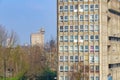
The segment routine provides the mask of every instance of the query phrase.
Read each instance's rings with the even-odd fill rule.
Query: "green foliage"
[[[25,76],[24,75],[25,73],[24,72],[20,72],[17,76],[8,78],[0,78],[0,80],[27,80]]]
[[[48,68],[46,69],[42,72],[42,75],[41,73],[38,77],[37,75],[37,80],[56,80],[54,78],[57,76],[55,71],[52,71]]]

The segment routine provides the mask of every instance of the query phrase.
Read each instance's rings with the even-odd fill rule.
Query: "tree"
[[[89,80],[89,74],[88,76],[89,72],[89,66],[88,65],[84,65],[84,63],[83,62],[80,62],[73,64],[73,69],[70,74],[71,78],[70,76],[70,80]]]
[[[56,76],[56,72],[51,70],[48,68],[46,68],[38,77],[37,75],[37,80],[56,80],[54,79]]]
[[[1,25],[0,26],[0,46],[6,46],[7,43],[8,33],[5,28]]]
[[[26,55],[27,53],[28,58],[27,59],[29,67],[25,75],[27,77],[31,79],[37,78],[36,77],[36,76],[42,73],[44,69],[45,70],[48,66],[47,63],[47,59],[46,54],[43,47],[37,46],[29,46],[25,51]]]
[[[53,78],[51,74],[48,73],[50,73],[55,71],[57,67],[55,66],[57,65],[56,61],[57,57],[55,56],[57,56],[56,49],[56,44],[55,40],[50,40],[45,46],[45,48],[44,48],[40,46],[34,45],[36,46],[30,46],[26,47],[26,50],[24,47],[25,53],[29,54],[27,55],[28,57],[28,59],[27,59],[29,67],[27,73],[26,72],[25,76],[30,79],[34,79],[41,78],[41,76],[44,77],[42,76],[46,77],[46,75],[51,76]],[[51,63],[52,67],[50,65]],[[53,70],[54,67],[54,71]]]
[[[0,51],[1,49],[0,55],[1,63],[0,61],[1,65],[2,66],[3,66],[0,71],[1,71],[1,76],[4,76],[4,80],[6,79],[6,74],[7,62],[9,58],[12,47],[17,43],[17,36],[15,32],[13,31],[10,33],[8,33],[8,32],[5,28],[4,26],[0,25]],[[3,75],[2,73],[3,70]]]
[[[57,61],[58,63],[57,58],[57,47],[56,40],[55,39],[51,37],[50,41],[47,42],[45,46],[45,50],[48,58],[48,64],[51,69],[56,71],[57,69]]]

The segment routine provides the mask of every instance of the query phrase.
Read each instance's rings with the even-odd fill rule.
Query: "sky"
[[[19,38],[19,41],[22,46],[24,43],[28,43],[29,45],[30,41],[30,34],[33,33],[38,32],[40,28],[45,28],[45,41],[47,41],[51,39],[51,35],[54,38],[56,38],[56,22],[57,24],[56,15],[56,1],[58,0],[0,0],[0,24],[1,24],[9,31],[13,30],[14,31],[16,32]]]

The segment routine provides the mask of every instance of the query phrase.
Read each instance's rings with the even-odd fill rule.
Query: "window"
[[[69,2],[72,2],[74,0],[69,0]]]
[[[78,56],[75,56],[75,62],[76,62],[80,61],[78,60]]]
[[[87,41],[88,41],[88,34],[87,36],[86,34],[84,39]]]
[[[65,76],[65,80],[69,80],[69,77],[67,76]]]
[[[99,17],[97,13],[95,16],[95,21],[98,21]]]
[[[79,0],[75,0],[73,1],[77,1]]]
[[[64,61],[68,61],[68,56],[64,56]]]
[[[60,32],[63,32],[63,26],[60,26]]]
[[[95,61],[94,59],[95,63],[99,63],[99,60],[98,55],[95,55],[94,57]]]
[[[96,24],[94,30],[97,31],[99,31],[99,26],[97,25]]]
[[[65,71],[68,71],[68,66],[65,66]]]
[[[63,2],[63,0],[60,0],[60,2]]]
[[[60,76],[60,80],[64,80],[64,76]]]
[[[88,25],[87,26],[86,24],[84,29],[86,33],[88,30]]]
[[[88,2],[88,0],[83,0],[86,2]]]
[[[90,58],[90,63],[94,63],[94,56],[92,55],[90,55],[90,56],[89,60]]]
[[[68,36],[64,36],[64,41],[67,42],[68,42]]]
[[[99,40],[99,36],[97,35],[95,35],[95,40],[98,41]]]
[[[85,52],[88,52],[88,46],[86,44],[85,48]]]
[[[80,42],[83,42],[84,39],[83,36],[80,36]]]
[[[73,26],[70,26],[70,32],[73,32]]]
[[[99,80],[99,76],[96,76],[96,80]]]
[[[78,45],[75,45],[74,49],[76,53],[77,51],[78,53]]]
[[[70,12],[73,12],[73,5],[70,5]]]
[[[92,31],[94,31],[94,26],[92,25],[90,25],[90,31],[94,32]]]
[[[80,56],[80,61],[84,61],[84,56]]]
[[[78,21],[78,15],[75,14],[74,16],[74,20]]]
[[[62,22],[63,22],[63,15],[62,17],[61,15],[59,20]]]
[[[88,5],[85,5],[84,7],[85,11],[88,11]]]
[[[78,5],[75,5],[75,10],[78,10]]]
[[[63,46],[60,46],[59,49],[60,52],[63,52]]]
[[[63,66],[60,66],[60,70],[62,73],[63,69]]]
[[[70,42],[73,42],[73,38],[74,39],[72,35],[70,37]]]
[[[83,21],[84,20],[84,16],[82,15],[80,15],[80,21]]]
[[[94,40],[94,36],[92,35],[90,35],[90,41],[93,41]]]
[[[88,1],[92,1],[94,0],[90,0]]]
[[[99,46],[95,46],[95,52],[99,52]]]
[[[90,22],[93,22],[94,20],[94,15],[90,15]]]
[[[63,6],[60,6],[60,12],[63,12]]]
[[[97,3],[95,6],[95,10],[98,10],[99,9],[99,5]]]
[[[74,49],[73,46],[70,46],[70,52],[73,52]]]
[[[83,29],[83,25],[80,25],[80,32],[83,32],[84,28]]]
[[[73,66],[70,66],[70,71],[73,71]]]
[[[63,42],[63,36],[60,36],[60,42]]]
[[[60,56],[60,60],[62,63],[63,59],[63,56]]]
[[[74,61],[73,58],[74,60],[73,56],[70,56],[70,61],[73,62]]]
[[[80,10],[78,11],[83,12],[84,9],[82,4],[81,6],[80,4]]]
[[[68,20],[68,16],[65,16],[64,19],[65,22],[69,21]]]
[[[68,2],[68,0],[64,0],[64,2]]]
[[[64,12],[68,12],[68,7],[69,6],[65,5],[64,10]]]
[[[68,32],[68,26],[65,26],[65,30],[63,31]]]
[[[94,66],[92,66],[94,65],[90,66],[90,71],[93,72],[94,70]]]
[[[99,66],[96,66],[95,69],[98,73],[99,71]]]
[[[88,15],[85,15],[85,20],[88,21]]]
[[[94,4],[90,5],[90,11],[94,11],[94,5],[92,5]]]
[[[92,76],[91,75],[90,80],[94,80],[94,76]]]
[[[90,46],[90,52],[94,52],[94,46]]]
[[[64,51],[67,52],[68,52],[68,46],[64,46]]]
[[[72,17],[71,15],[69,20],[73,20],[74,19],[73,16]]]
[[[78,36],[75,36],[74,41],[74,42],[78,42]]]
[[[80,52],[83,52],[84,50],[83,46],[81,44],[80,48]]]
[[[75,32],[78,32],[78,26],[75,26]]]

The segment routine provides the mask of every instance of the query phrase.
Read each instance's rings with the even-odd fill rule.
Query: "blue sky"
[[[49,40],[51,36],[56,37],[56,1],[58,0],[0,0],[0,24],[4,25],[6,28],[6,29],[10,31],[10,30],[14,30],[18,35],[20,40],[20,44],[29,43],[30,43],[30,34],[36,32],[42,27],[44,27],[46,32],[45,33],[45,41]]]

